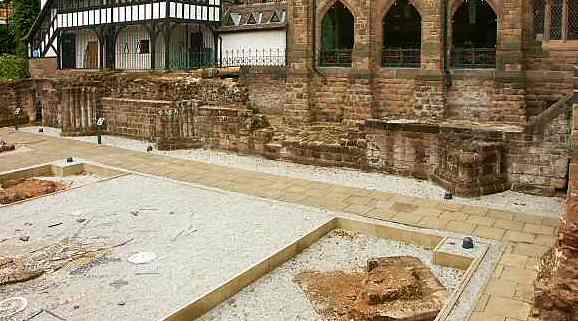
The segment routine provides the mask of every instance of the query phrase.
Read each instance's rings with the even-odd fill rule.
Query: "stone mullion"
[[[563,2],[562,21],[562,40],[565,41],[568,39],[568,0],[564,0]],[[572,0],[575,1],[577,0]]]
[[[550,0],[547,0],[545,4],[545,8],[544,25],[544,41],[549,41],[550,39],[551,25],[551,5]]]
[[[316,50],[314,43],[314,35],[316,23],[313,18],[316,5],[314,2],[319,0],[289,0],[288,13],[288,32],[287,34],[289,46],[287,51],[287,63],[289,72],[287,80],[287,98],[285,104],[285,110],[286,114],[284,121],[289,124],[302,124],[308,121],[311,117],[311,73],[314,69]]]
[[[501,4],[501,8],[496,8],[498,19],[498,27],[497,62],[497,70],[504,71],[522,71],[522,45],[523,41],[522,36],[522,29],[523,11],[522,0],[504,0]]]
[[[444,69],[444,49],[443,51],[445,22],[444,21],[444,6],[441,1],[435,3],[429,3],[426,1],[421,1],[420,12],[422,28],[421,58],[421,67],[424,71],[442,73]]]

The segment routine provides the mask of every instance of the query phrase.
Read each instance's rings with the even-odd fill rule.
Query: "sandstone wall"
[[[574,65],[578,57],[578,48],[557,48],[547,49],[535,48],[533,49],[528,49],[528,55],[526,59],[527,91],[526,99],[528,115],[535,116],[563,97],[572,94],[573,88]]]
[[[286,102],[287,70],[284,68],[252,68],[241,73],[241,81],[248,91],[248,99],[251,107],[267,115],[283,115]]]
[[[419,72],[415,72],[391,69],[377,73],[373,83],[373,91],[375,96],[374,101],[374,118],[396,117],[397,118],[414,118],[414,108],[417,104],[416,95],[420,90],[416,90],[417,82],[415,79]]]
[[[503,152],[501,169],[506,173],[508,184],[515,190],[532,193],[551,195],[565,191],[568,180],[567,173],[570,155],[569,124],[571,114],[569,108],[564,107],[543,123],[525,130],[521,128],[495,127],[460,128],[420,123],[368,121],[364,129],[367,140],[367,153],[368,167],[376,171],[421,178],[430,178],[442,164],[444,154],[456,152],[475,144],[499,144]]]
[[[566,210],[562,217],[558,239],[553,249],[540,260],[538,277],[535,283],[535,291],[534,302],[537,313],[541,320],[558,321],[575,321],[578,315],[578,194],[578,155],[574,152],[570,172],[570,179],[566,202]],[[574,118],[572,124],[572,138],[575,143],[578,139],[578,124],[577,120],[578,102],[578,69],[574,73],[575,79],[574,85],[576,89],[573,100]]]
[[[57,58],[41,58],[37,59],[29,59],[29,73],[33,79],[42,79],[55,77],[59,74]]]
[[[22,80],[20,81],[14,81],[0,82],[0,127],[9,126],[14,125],[15,119],[14,113],[17,108],[21,108],[22,114],[19,122],[24,124],[36,120],[36,95],[33,81],[27,80]]]
[[[171,109],[176,108],[175,101],[146,100],[142,100],[123,98],[117,98],[105,97],[101,99],[102,109],[101,116],[106,119],[106,132],[112,135],[117,135],[153,141],[160,135],[160,128],[157,128],[157,117]]]

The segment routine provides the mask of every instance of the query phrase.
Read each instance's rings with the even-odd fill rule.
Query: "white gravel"
[[[151,177],[129,175],[0,209],[0,255],[21,255],[67,238],[76,238],[83,243],[103,242],[110,246],[133,240],[125,245],[112,249],[106,260],[82,273],[73,273],[67,268],[28,282],[0,287],[0,299],[17,296],[27,298],[29,305],[25,311],[11,320],[26,320],[41,309],[46,309],[67,320],[98,321],[120,320],[125,321],[157,321],[189,302],[297,240],[329,221],[332,217],[319,210],[307,209],[284,203],[267,201],[240,194],[228,193]],[[128,258],[139,252],[154,252],[158,258],[150,264],[134,265],[128,262]],[[22,236],[30,236],[30,241],[21,241]]]
[[[33,178],[41,180],[51,181],[64,184],[72,188],[78,187],[86,185],[100,181],[102,178],[98,176],[90,174],[85,174],[83,175],[76,175],[61,177],[57,176],[37,177],[33,177]]]
[[[430,182],[411,178],[375,173],[368,173],[356,170],[340,168],[328,168],[270,160],[254,156],[245,156],[227,152],[211,150],[197,149],[195,150],[161,151],[153,151],[155,153],[176,158],[205,162],[224,166],[249,170],[275,175],[294,177],[315,181],[384,192],[388,192],[436,200],[441,200],[445,191],[444,189]],[[529,214],[557,217],[562,213],[562,197],[542,197],[509,191],[505,192],[474,198],[465,198],[455,197],[453,202],[470,205]],[[151,143],[115,136],[103,136],[103,143],[109,145],[125,149],[144,152]],[[52,128],[44,128],[44,135],[59,137],[60,130]],[[96,143],[96,137],[91,136],[87,137],[70,137],[73,139],[92,143]],[[20,130],[38,134],[38,127],[29,127]]]
[[[345,238],[332,232],[318,242],[271,273],[246,288],[199,319],[201,321],[223,321],[227,320],[250,321],[272,320],[281,321],[321,321],[320,316],[316,313],[300,287],[292,281],[299,273],[308,271],[331,272],[335,271],[356,272],[364,271],[368,259],[374,257],[407,256],[416,257],[429,266],[443,285],[447,287],[450,294],[457,287],[463,275],[463,271],[432,265],[432,251],[425,250],[411,245],[398,242],[355,233],[353,238]]]

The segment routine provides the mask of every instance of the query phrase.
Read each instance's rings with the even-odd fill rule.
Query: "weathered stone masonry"
[[[495,69],[451,69],[446,56],[453,32],[449,25],[447,42],[444,36],[447,16],[462,3],[458,0],[446,9],[441,1],[417,0],[413,2],[422,19],[421,67],[415,68],[385,68],[380,63],[383,42],[382,21],[394,1],[342,0],[355,18],[355,40],[351,67],[319,67],[318,60],[322,17],[336,0],[291,0],[288,4],[288,67],[243,68],[238,82],[209,76],[215,71],[204,71],[194,76],[165,74],[93,74],[86,76],[58,72],[59,76],[71,76],[81,80],[37,80],[37,89],[43,106],[45,125],[61,127],[66,135],[94,133],[93,123],[82,117],[91,115],[107,118],[106,132],[155,141],[163,148],[193,147],[204,146],[260,154],[273,158],[318,165],[343,166],[431,179],[460,195],[475,195],[512,188],[527,192],[552,194],[567,187],[571,109],[567,98],[572,92],[573,67],[578,52],[572,43],[561,45],[535,42],[531,28],[530,0],[491,0],[491,5],[498,17],[497,65]]]
[[[535,283],[535,300],[536,312],[542,320],[563,321],[571,321],[576,320],[578,313],[578,259],[578,204],[578,155],[574,153],[571,166],[569,187],[566,202],[566,211],[562,218],[558,240],[553,250],[546,254],[540,262],[538,278]],[[574,111],[578,109],[578,62],[577,60],[575,75],[575,90],[573,102]],[[572,129],[574,145],[578,139],[578,123],[576,117],[577,113],[574,113],[574,119]]]
[[[25,124],[36,119],[36,95],[33,81],[23,80],[24,81],[6,82],[0,82],[0,127],[8,126],[12,126],[16,120],[15,112],[18,107],[23,112],[18,120],[21,123]]]

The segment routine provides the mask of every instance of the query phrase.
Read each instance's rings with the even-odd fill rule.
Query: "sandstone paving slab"
[[[243,156],[228,152],[198,149],[194,150],[162,151],[153,151],[157,154],[179,159],[190,160],[200,163],[209,163],[213,166],[220,166],[224,168],[230,168],[286,177],[300,178],[309,181],[340,185],[367,191],[376,191],[400,194],[404,194],[406,199],[413,199],[413,204],[421,199],[437,201],[442,200],[445,190],[429,182],[411,178],[388,175],[380,173],[366,173],[361,171],[341,168],[326,168],[269,160],[252,156]],[[501,193],[474,198],[464,198],[456,197],[442,209],[446,210],[452,208],[456,210],[466,205],[491,208],[498,210],[505,210],[506,217],[510,215],[508,212],[537,214],[542,216],[559,217],[561,210],[561,198],[540,197],[509,191]],[[119,147],[127,150],[143,152],[150,143],[114,136],[104,136],[104,144]],[[67,140],[77,140],[94,144],[97,138],[93,136],[87,137],[74,137]],[[45,128],[44,137],[59,136],[59,130],[51,128]],[[29,127],[21,130],[37,134],[37,127]],[[456,207],[456,203],[461,205]]]

